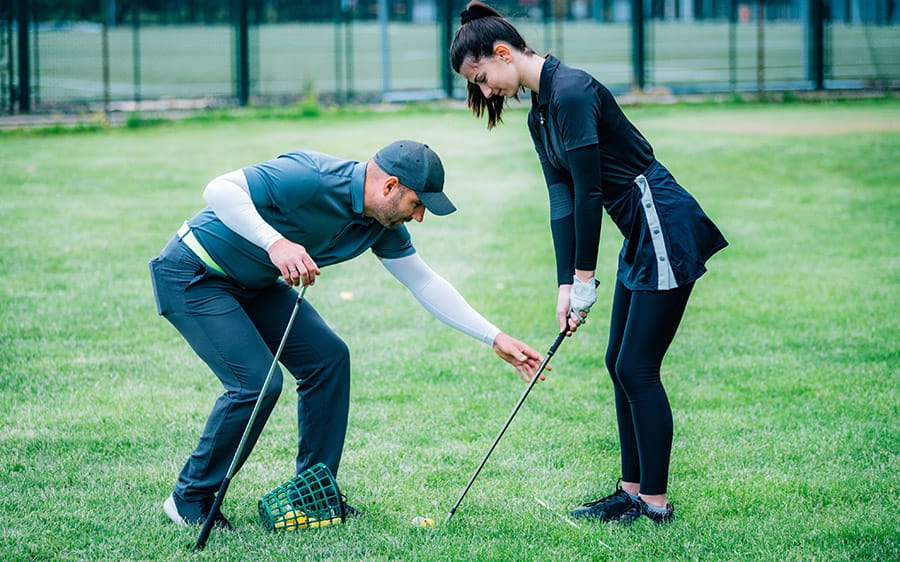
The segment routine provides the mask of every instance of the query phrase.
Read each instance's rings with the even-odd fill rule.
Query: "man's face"
[[[373,217],[386,228],[395,229],[412,220],[423,222],[425,208],[415,191],[398,184],[384,197],[380,210]]]

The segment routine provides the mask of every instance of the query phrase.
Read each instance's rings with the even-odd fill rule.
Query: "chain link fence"
[[[0,6],[0,112],[22,113],[92,104],[125,111],[153,103],[252,104],[290,103],[308,96],[335,102],[390,101],[464,96],[464,83],[447,68],[446,49],[466,0],[9,0]],[[537,52],[552,52],[568,64],[588,71],[616,92],[662,87],[675,93],[823,89],[896,89],[900,83],[900,11],[892,0],[498,0],[490,2],[518,26]]]

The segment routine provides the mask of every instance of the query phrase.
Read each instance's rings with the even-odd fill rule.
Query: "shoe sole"
[[[174,497],[171,495],[164,501],[163,508],[164,513],[177,525],[183,527],[188,525],[187,521],[178,513],[177,508],[175,504]]]
[[[569,511],[568,516],[573,519],[580,521],[585,521],[608,522],[617,520],[618,515],[614,516],[609,516],[605,514],[601,515],[594,515],[574,514]]]

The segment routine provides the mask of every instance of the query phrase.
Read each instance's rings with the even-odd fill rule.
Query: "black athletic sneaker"
[[[213,528],[231,531],[235,530],[233,526],[222,513],[221,510],[217,510],[217,511],[213,519]],[[204,512],[203,519],[204,524],[208,516],[208,510]]]
[[[670,504],[666,504],[666,513],[662,514],[656,512],[651,509],[646,502],[640,498],[618,516],[612,520],[619,525],[628,525],[643,516],[658,524],[662,524],[671,523],[674,519],[674,507]]]
[[[629,525],[641,517],[644,512],[642,507],[639,502],[644,503],[638,500],[638,502],[634,502],[621,513],[617,516],[609,520],[620,525]]]
[[[614,520],[635,504],[627,492],[622,489],[620,485],[621,479],[616,486],[616,491],[612,494],[594,501],[586,503],[580,508],[575,509],[569,512],[570,517],[577,519],[597,519],[603,521],[607,521]]]
[[[650,508],[646,502],[639,498],[637,504],[639,506],[642,513],[651,520],[658,524],[664,524],[674,522],[674,507],[669,503],[666,504],[666,510],[664,514],[659,513],[650,509]]]

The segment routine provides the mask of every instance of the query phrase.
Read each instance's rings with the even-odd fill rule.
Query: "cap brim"
[[[422,202],[427,210],[431,213],[438,216],[442,216],[450,214],[457,210],[456,208],[443,192],[417,192],[419,198]]]

